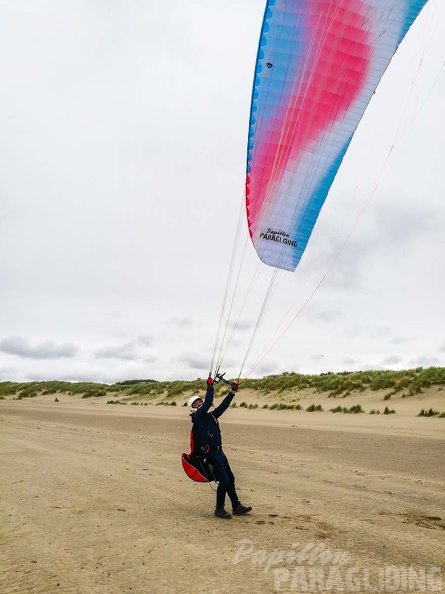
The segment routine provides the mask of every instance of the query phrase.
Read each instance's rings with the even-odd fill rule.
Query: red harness
[[[185,472],[190,479],[197,482],[210,482],[215,480],[212,467],[206,455],[204,454],[198,454],[195,450],[194,426],[190,433],[190,454],[182,453],[181,458],[182,465]]]

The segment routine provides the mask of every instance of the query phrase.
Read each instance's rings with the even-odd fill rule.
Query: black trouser
[[[227,458],[223,451],[217,451],[212,453],[211,456],[214,467],[214,473],[216,481],[218,481],[218,485],[216,499],[216,507],[220,508],[224,507],[226,492],[231,501],[233,510],[240,504],[235,488],[235,477],[231,469]]]

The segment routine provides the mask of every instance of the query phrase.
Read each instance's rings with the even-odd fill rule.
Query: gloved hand
[[[233,392],[237,392],[239,386],[239,382],[238,381],[234,381],[236,382],[231,383],[231,389]]]
[[[209,375],[208,379],[207,380],[207,384],[208,386],[212,386],[214,383],[214,382],[213,378]]]

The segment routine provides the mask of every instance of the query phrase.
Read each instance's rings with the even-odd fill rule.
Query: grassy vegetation
[[[390,409],[387,407],[386,406],[383,412],[384,415],[395,414],[395,410],[391,409]]]
[[[263,405],[264,410],[265,409],[269,408],[271,410],[302,410],[302,409],[301,405],[297,404],[275,403],[269,406],[268,404]]]
[[[346,414],[352,414],[363,413],[365,412],[361,406],[360,403],[349,408],[345,407],[338,406],[329,410],[334,413],[340,412]]]
[[[417,416],[431,417],[436,416],[440,418],[444,418],[445,416],[445,412],[440,413],[440,412],[431,408],[428,410],[423,408]]]
[[[389,400],[396,395],[403,398],[415,395],[432,386],[438,386],[441,390],[445,385],[445,368],[432,367],[398,371],[372,371],[332,373],[317,375],[304,375],[292,372],[268,376],[261,379],[249,379],[242,381],[241,390],[248,389],[256,391],[260,395],[276,395],[279,400],[280,395],[297,394],[301,392],[324,395],[330,398],[345,398],[350,395],[358,395],[366,390],[387,390],[382,399]],[[129,380],[110,385],[88,382],[75,383],[59,381],[16,383],[12,382],[0,382],[0,398],[11,397],[19,400],[40,395],[62,394],[67,396],[78,395],[84,398],[104,397],[129,401],[147,401],[160,398],[164,401],[171,402],[186,398],[194,392],[203,394],[205,389],[205,381],[199,378],[192,381],[181,381],[163,382],[152,379],[136,380]],[[219,397],[226,393],[228,387],[222,383],[215,386],[215,396]],[[298,410],[298,405],[280,403],[292,409]],[[340,412],[338,407],[332,411]],[[275,408],[279,408],[279,402]]]
[[[319,412],[323,411],[323,409],[321,405],[318,405],[312,404],[306,408],[306,411],[309,412]]]
[[[258,391],[264,394],[297,391],[308,389],[321,393],[328,393],[328,397],[335,398],[370,390],[376,391],[390,389],[386,395],[387,399],[402,391],[406,391],[405,397],[420,393],[425,389],[434,385],[445,386],[445,368],[433,367],[425,369],[420,367],[415,369],[398,371],[388,370],[384,371],[378,370],[373,371],[330,373],[318,375],[304,375],[292,372],[288,372],[278,375],[273,375],[260,379],[250,379],[243,382],[241,386]]]
[[[240,409],[241,408],[245,408],[252,409],[258,408],[258,404],[248,404],[244,401],[239,404]],[[234,404],[236,408],[236,403],[234,403]]]

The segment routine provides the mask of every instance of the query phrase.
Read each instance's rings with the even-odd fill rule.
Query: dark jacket
[[[200,446],[209,446],[213,448],[217,446],[222,446],[222,439],[219,424],[217,419],[226,411],[235,395],[233,392],[229,392],[222,402],[211,412],[208,412],[213,402],[214,396],[214,390],[213,386],[207,386],[206,396],[202,405],[191,415],[191,419],[198,433]]]

